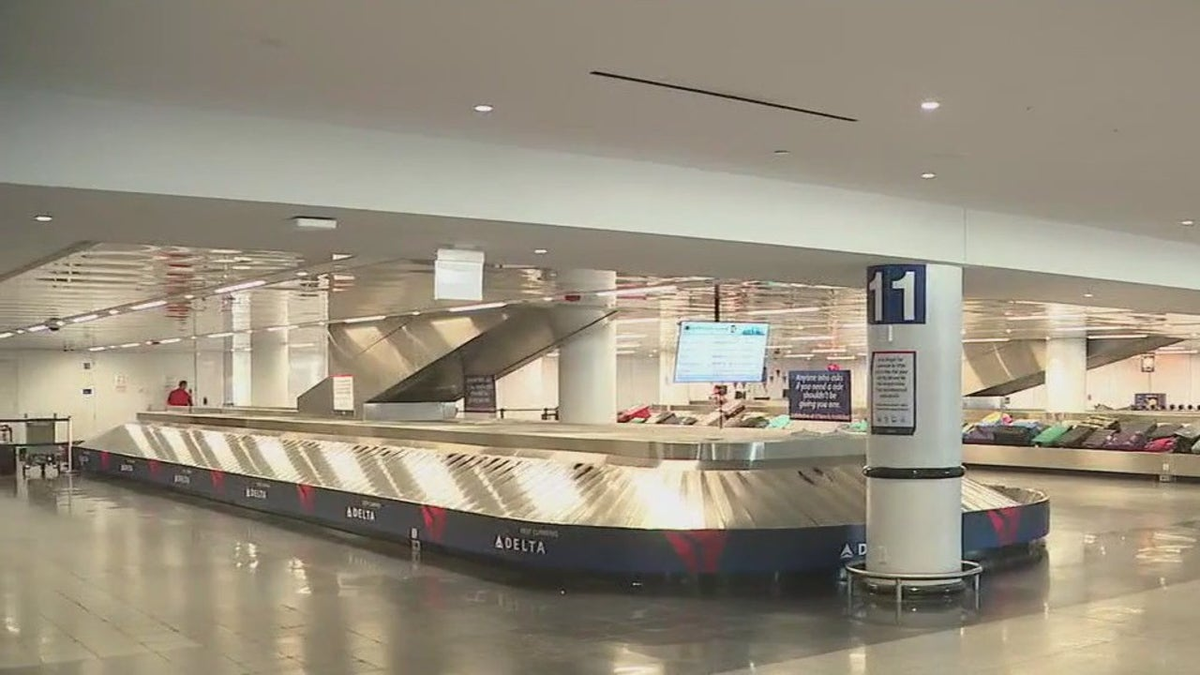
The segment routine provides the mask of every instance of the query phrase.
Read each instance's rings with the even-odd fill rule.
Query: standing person
[[[191,407],[193,403],[191,395],[187,388],[188,384],[187,380],[181,380],[178,384],[177,388],[168,394],[167,401],[167,406],[184,407]]]

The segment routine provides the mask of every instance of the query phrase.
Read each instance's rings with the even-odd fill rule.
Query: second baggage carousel
[[[477,423],[399,424],[267,415],[145,413],[134,423],[123,425],[83,444],[76,461],[83,471],[146,482],[240,506],[370,535],[421,542],[450,551],[529,567],[629,575],[793,573],[832,569],[863,553],[866,481],[862,474],[864,437],[856,434],[612,427],[572,427],[555,423]],[[1050,505],[1044,493],[1026,488],[984,485],[968,479],[963,482],[963,555],[977,559],[1003,549],[1029,546],[1047,536]]]

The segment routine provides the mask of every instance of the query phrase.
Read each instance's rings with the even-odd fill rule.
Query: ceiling
[[[923,0],[891,3],[837,0],[730,2],[719,0],[572,3],[537,0],[484,0],[333,3],[322,0],[112,0],[100,4],[64,0],[7,0],[0,5],[0,84],[120,98],[642,159],[842,186],[945,203],[1064,220],[1176,239],[1196,236],[1178,221],[1200,216],[1194,184],[1200,141],[1193,128],[1200,92],[1193,83],[1195,26],[1200,25],[1200,4],[1193,0],[1069,3],[1020,0],[999,3]],[[852,122],[588,75],[595,69],[852,117]],[[923,111],[918,103],[932,97],[943,104],[937,111]],[[496,106],[488,115],[471,111],[478,102]]]
[[[220,351],[252,347],[253,336],[287,330],[292,347],[321,348],[328,321],[446,311],[474,303],[433,301],[433,261],[402,259],[382,261],[352,257],[317,263],[287,252],[92,243],[0,282],[0,349],[147,350]],[[713,320],[718,292],[722,320],[770,322],[772,350],[778,355],[804,357],[817,353],[855,356],[865,349],[864,291],[828,284],[728,279],[704,275],[656,276],[625,273],[618,275],[618,336],[621,353],[651,355],[674,344],[679,320]],[[1200,335],[1200,316],[1032,301],[973,298],[964,303],[964,340],[987,342],[1054,337],[1115,337],[1154,334],[1189,340]],[[538,265],[491,264],[485,269],[484,302],[564,302],[568,293],[597,291],[564,286],[554,270]]]

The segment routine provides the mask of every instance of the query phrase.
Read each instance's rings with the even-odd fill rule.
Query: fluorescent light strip
[[[109,347],[101,346],[95,346],[97,347],[92,347],[87,349],[87,351],[92,352],[97,352],[106,350]]]
[[[835,339],[830,335],[826,335],[824,336],[802,336],[787,338],[788,340],[793,341],[826,341]]]
[[[387,318],[387,315],[373,315],[375,316],[370,316],[347,319],[341,320],[340,323],[347,324],[351,324],[366,323],[380,321]]]
[[[40,324],[38,325],[32,326],[25,329],[27,333],[34,333],[44,331],[49,329],[47,325]]]
[[[1086,338],[1090,340],[1101,339],[1141,339],[1149,336],[1146,334],[1121,334],[1117,335],[1089,336]]]
[[[0,333],[0,339],[5,339],[10,337],[14,335],[14,333],[12,332],[2,332],[4,333]]]
[[[505,302],[493,302],[487,303],[447,308],[447,311],[455,313],[474,311],[503,307],[508,304]]]
[[[214,290],[212,294],[223,294],[246,290],[262,286],[268,283],[264,280],[253,280],[255,281],[244,282],[219,288]]]
[[[118,346],[121,348],[130,348],[134,347],[139,346],[139,343],[135,342],[130,342],[132,343],[126,343]]]
[[[629,324],[652,323],[658,323],[665,320],[658,317],[649,317],[647,318],[615,319],[615,323],[623,325]]]
[[[135,305],[129,308],[132,311],[138,311],[160,307],[165,306],[168,302],[165,300],[156,300]]]
[[[812,353],[817,354],[834,354],[846,352],[846,348],[842,347],[838,347],[836,348],[815,348],[811,350]]]
[[[633,295],[667,293],[672,293],[678,290],[677,286],[671,285],[666,286],[630,287],[596,292],[596,296],[607,297],[620,297]]]
[[[852,355],[830,355],[825,357],[827,361],[828,360],[854,360],[859,357]]]
[[[81,316],[73,318],[70,321],[75,324],[88,322],[99,318],[101,316],[98,314],[89,314],[87,315]]]
[[[299,327],[298,325],[284,325],[282,326],[278,326],[268,327],[265,331],[270,332],[289,331],[295,329]]]
[[[964,343],[1003,343],[1011,340],[1008,338],[966,338],[961,341]]]
[[[802,307],[800,308],[770,309],[762,310],[754,310],[745,312],[746,315],[757,316],[782,315],[791,314],[810,313],[819,312],[823,309],[820,307]]]
[[[216,333],[207,335],[206,337],[211,338],[222,338],[231,337],[233,334],[233,332],[223,332],[221,333]]]
[[[165,339],[158,341],[158,344],[172,344],[177,343],[182,341],[182,338],[168,338],[170,339]]]

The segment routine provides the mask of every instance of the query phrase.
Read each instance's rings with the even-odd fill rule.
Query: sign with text
[[[870,369],[870,433],[874,435],[914,435],[916,427],[916,351],[876,351],[871,354]]]
[[[483,299],[483,277],[484,253],[480,251],[453,249],[438,249],[434,266],[434,300],[463,300],[478,301]]]
[[[466,375],[464,385],[464,412],[471,413],[494,413],[497,409],[496,382],[494,375]]]
[[[1137,410],[1161,410],[1166,408],[1166,393],[1134,393],[1133,408]]]
[[[803,371],[788,371],[788,384],[789,417],[794,420],[850,422],[852,418],[851,401],[851,372],[846,370],[807,370]]]
[[[354,389],[354,378],[350,375],[337,375],[332,377],[332,410],[339,412],[351,412],[355,411]]]
[[[765,323],[741,323],[684,321],[680,325],[674,377],[675,383],[733,383],[762,382],[765,377],[765,359],[769,326]]]
[[[870,325],[926,324],[926,265],[905,264],[903,265],[882,265],[869,267],[867,271],[867,320]]]

